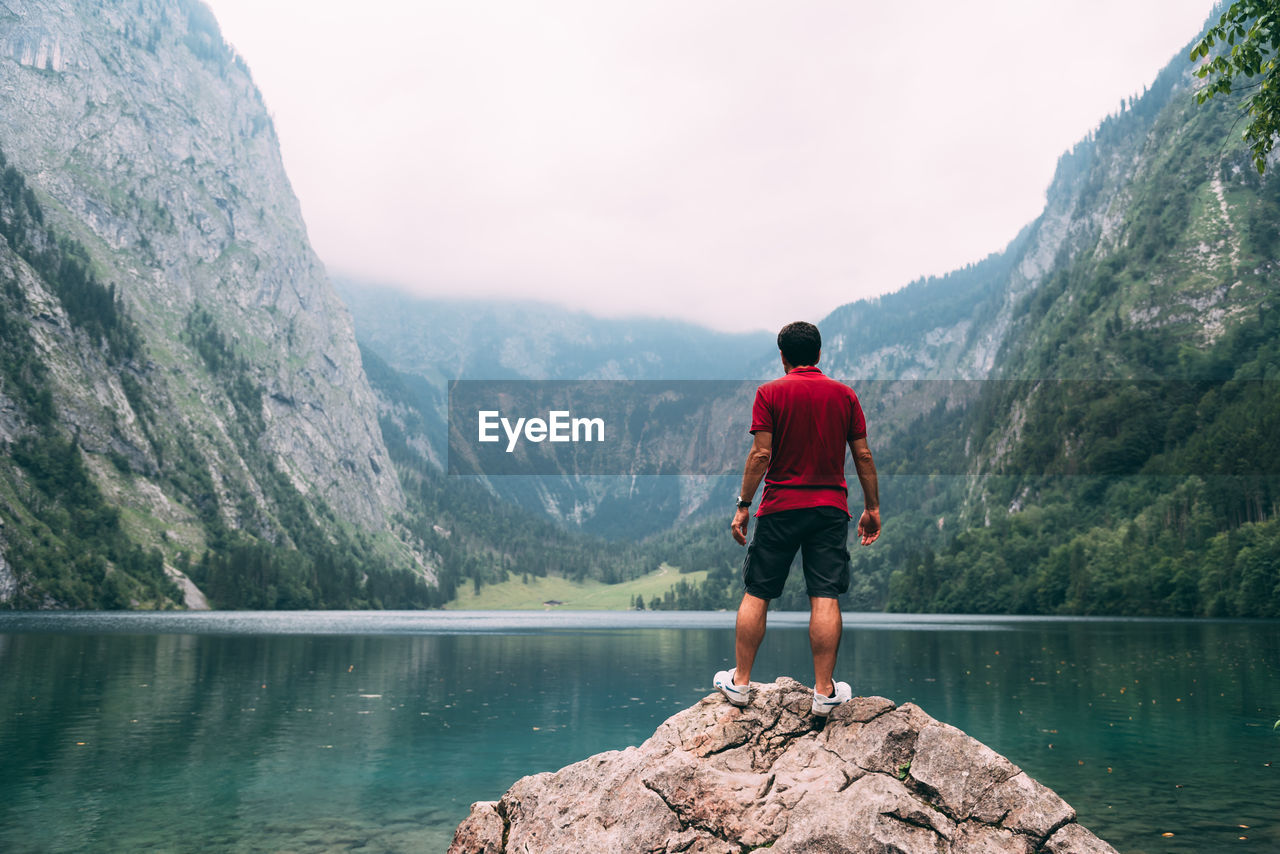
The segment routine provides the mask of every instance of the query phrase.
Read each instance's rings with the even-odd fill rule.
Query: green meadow
[[[539,577],[529,576],[527,582],[520,576],[513,576],[505,582],[483,585],[477,594],[472,586],[459,587],[457,597],[446,605],[446,609],[469,610],[520,610],[553,607],[568,610],[629,610],[633,605],[636,596],[641,595],[647,605],[655,596],[659,599],[677,582],[683,580],[693,584],[701,583],[707,576],[707,571],[684,573],[673,567],[664,565],[655,571],[632,580],[614,584],[589,579],[579,582],[556,576]],[[552,606],[544,604],[552,601],[562,603]]]

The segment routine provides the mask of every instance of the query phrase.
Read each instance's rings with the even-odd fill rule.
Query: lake
[[[640,743],[665,719],[710,692],[713,671],[732,664],[732,613],[431,612],[287,613],[218,612],[157,614],[0,613],[0,852],[160,851],[443,852],[472,801],[497,798],[521,775],[556,769],[597,752]],[[1280,851],[1280,628],[1277,622],[1011,618],[847,614],[838,673],[856,692],[912,702],[988,744],[1066,798],[1089,828],[1124,852]],[[805,614],[774,614],[754,675],[765,682],[783,674],[811,681]]]

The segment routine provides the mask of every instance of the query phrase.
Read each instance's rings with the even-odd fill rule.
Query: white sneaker
[[[834,696],[825,696],[818,693],[815,688],[812,703],[812,714],[825,718],[836,707],[852,698],[851,686],[846,682],[834,682]]]
[[[751,689],[749,684],[745,686],[734,685],[735,670],[724,670],[716,673],[713,680],[714,687],[720,691],[733,705],[741,707],[746,706],[749,702]]]

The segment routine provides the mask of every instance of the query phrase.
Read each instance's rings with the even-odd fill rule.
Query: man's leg
[[[734,677],[734,683],[741,686],[750,683],[750,675],[757,652],[765,635],[769,600],[760,598],[749,593],[745,593],[737,613],[735,637],[736,667]]]
[[[809,519],[811,525],[802,546],[807,591],[810,598],[810,641],[814,664],[815,692],[824,697],[834,696],[833,676],[842,630],[842,619],[837,596],[848,591],[851,578],[850,557],[847,548],[849,514],[841,508],[820,507],[812,509]]]
[[[842,618],[838,600],[834,598],[810,597],[811,611],[809,634],[814,666],[816,692],[829,697],[834,691],[833,676],[842,630]],[[739,624],[742,618],[739,611]]]

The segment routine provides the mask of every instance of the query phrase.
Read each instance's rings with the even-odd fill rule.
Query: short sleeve
[[[773,433],[774,429],[773,413],[766,396],[764,386],[757,389],[752,410],[752,421],[750,429],[751,433],[762,431]]]
[[[850,390],[850,394],[852,405],[852,411],[849,426],[849,432],[847,437],[849,441],[865,438],[867,434],[865,417],[859,401],[855,393]]]

